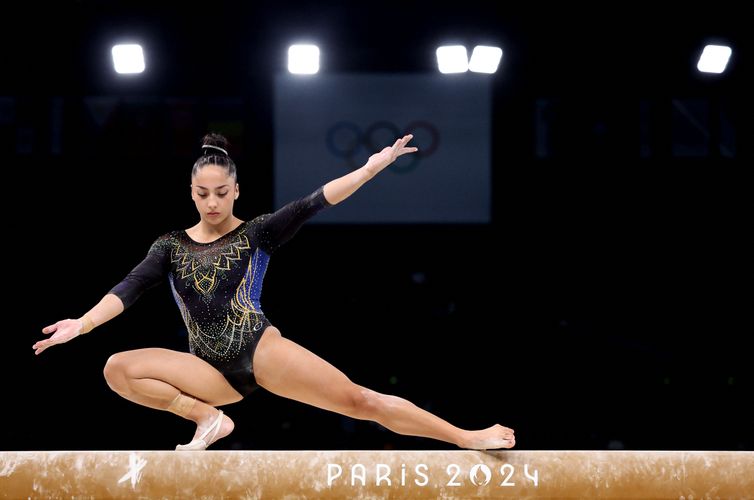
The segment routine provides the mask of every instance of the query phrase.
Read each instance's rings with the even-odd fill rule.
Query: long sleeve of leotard
[[[304,223],[323,209],[332,206],[326,199],[323,192],[322,186],[311,194],[287,204],[274,213],[263,216],[258,235],[260,248],[266,252],[271,253],[284,243],[291,239]]]
[[[163,238],[159,238],[151,246],[144,260],[139,264],[117,285],[108,292],[119,297],[123,303],[125,310],[129,307],[147,290],[157,285],[166,277],[169,270],[169,258],[167,249]]]

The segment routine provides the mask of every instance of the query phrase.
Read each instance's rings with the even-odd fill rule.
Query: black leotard
[[[246,222],[212,242],[202,243],[192,240],[184,230],[170,232],[158,238],[152,245],[145,259],[109,292],[119,297],[126,308],[130,307],[144,291],[160,283],[167,274],[174,297],[188,330],[190,352],[216,367],[243,397],[258,387],[253,373],[252,360],[257,343],[270,323],[261,311],[260,300],[263,279],[270,255],[282,244],[291,238],[305,221],[330,204],[325,198],[321,187],[310,195],[290,203],[272,214],[263,215]]]

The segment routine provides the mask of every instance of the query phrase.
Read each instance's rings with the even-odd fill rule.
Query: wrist
[[[94,323],[88,315],[85,315],[77,320],[81,323],[81,327],[78,334],[82,335],[87,333],[94,329],[96,325]]]
[[[379,171],[374,169],[374,168],[367,164],[366,164],[359,169],[362,175],[360,185],[372,179]]]

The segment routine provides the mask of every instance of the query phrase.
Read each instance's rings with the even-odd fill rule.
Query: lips
[[[220,214],[217,212],[211,212],[213,213],[208,213],[209,216],[216,216]]]

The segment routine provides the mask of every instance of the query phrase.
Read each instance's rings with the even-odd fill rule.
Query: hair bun
[[[205,155],[213,155],[217,154],[216,151],[218,151],[227,156],[229,156],[227,150],[224,149],[220,147],[212,145],[203,145],[202,147],[204,156]]]
[[[231,177],[237,182],[237,171],[235,163],[229,154],[229,142],[224,136],[215,133],[211,133],[204,136],[202,139],[201,153],[199,157],[194,163],[191,175],[193,179],[204,166],[210,165],[226,169],[227,175]]]
[[[217,154],[217,151],[229,156],[228,150],[229,148],[229,142],[223,135],[215,133],[211,133],[204,136],[202,140],[202,149],[204,155],[211,154]]]

